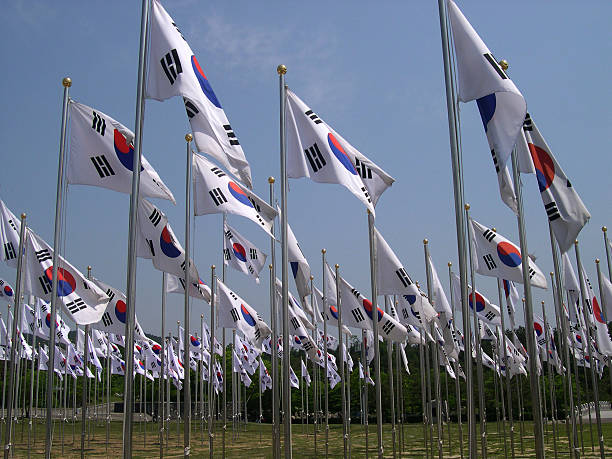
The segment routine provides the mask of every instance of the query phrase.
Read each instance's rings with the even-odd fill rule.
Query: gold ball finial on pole
[[[551,278],[554,277],[554,272],[551,271],[549,274],[550,274]]]
[[[335,264],[335,268],[338,269],[339,269],[339,264]]]
[[[62,81],[62,85],[65,87],[71,87],[72,83],[72,81],[70,77],[64,77]]]
[[[269,270],[272,270],[273,269],[273,265],[271,264],[269,264]]]
[[[271,176],[268,179],[268,183],[271,184],[275,183],[275,178]]]
[[[280,75],[285,75],[287,72],[287,67],[284,65],[282,64],[277,66],[277,73]]]
[[[201,319],[203,319],[204,318],[204,314],[201,314]]]
[[[193,139],[193,135],[191,133],[187,133],[185,136],[185,140],[188,142],[191,142]]]
[[[467,202],[464,206],[465,210],[470,210],[470,204],[468,203]]]
[[[492,231],[496,233],[497,231],[495,227],[491,228]]]
[[[324,248],[320,251],[324,254],[326,253],[326,249]]]
[[[428,244],[428,239],[426,238],[424,239],[423,240],[423,244],[426,245]]]
[[[574,243],[577,247],[578,244],[578,242],[577,238],[574,242]]]
[[[602,230],[604,233],[607,232],[607,227],[606,226],[602,226]]]
[[[505,59],[501,59],[499,62],[500,67],[505,71],[509,68],[509,64],[507,60]]]
[[[597,264],[601,263],[600,262],[600,261],[597,257],[595,260],[596,265]]]
[[[310,277],[311,282],[313,279],[314,281],[314,277],[312,274]]]
[[[213,270],[217,268],[216,267],[213,263],[213,265],[211,265],[211,269]]]
[[[25,219],[26,217],[26,213],[22,213],[21,215],[21,219]]]
[[[452,265],[452,262],[449,261],[447,265],[448,265],[449,269]]]

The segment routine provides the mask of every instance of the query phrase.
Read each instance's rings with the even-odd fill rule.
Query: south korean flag
[[[189,288],[189,296],[196,299],[202,300],[208,303],[211,301],[211,291],[209,286],[207,286],[200,277],[197,282],[193,280]],[[166,278],[165,289],[166,293],[176,293],[184,295],[185,289],[185,280],[171,274],[167,274]]]
[[[1,199],[0,202],[0,257],[9,267],[17,268],[17,256],[19,248],[21,222],[5,204]],[[2,291],[6,294],[8,292]]]
[[[133,144],[134,134],[127,128],[107,115],[98,110],[71,100],[70,105],[70,151],[67,170],[67,183],[96,186],[130,194],[133,172],[134,148]],[[166,199],[176,203],[172,193],[143,155],[141,159],[140,186],[141,196]]]
[[[110,299],[108,306],[100,321],[92,325],[92,328],[106,332],[121,335],[126,335],[126,325],[128,314],[126,297],[124,293],[99,280],[94,278],[94,283],[107,294]],[[135,318],[135,324],[134,335],[136,339],[145,339],[147,338],[142,328],[139,323],[137,318]]]
[[[217,290],[219,301],[218,311],[219,311],[218,326],[225,328],[233,328],[241,331],[248,340],[256,347],[258,351],[261,349],[262,341],[270,335],[271,331],[267,324],[262,320],[257,312],[241,298],[226,286],[226,285],[217,278]]]
[[[472,262],[477,273],[487,276],[496,277],[500,279],[505,279],[523,284],[523,258],[519,248],[514,244],[504,237],[472,219],[470,219],[470,238],[472,246]],[[547,289],[547,283],[544,275],[531,259],[528,259],[530,284],[540,288]]]
[[[257,283],[259,283],[259,273],[264,266],[267,255],[260,250],[252,243],[225,222],[224,225],[224,247],[223,251],[224,257],[224,263],[241,272],[254,278]]]
[[[137,241],[137,256],[139,257],[151,259],[156,269],[184,278],[185,274],[185,251],[178,241],[170,225],[166,216],[162,211],[145,199],[141,199],[138,208],[138,221],[139,231]],[[189,275],[191,281],[195,281],[199,276],[194,263],[191,259]]]
[[[487,298],[477,291],[473,291],[471,286],[468,283],[468,301],[470,309],[474,310],[474,306],[479,317],[489,323],[496,326],[501,324],[501,315],[499,307],[491,303]],[[451,272],[451,283],[453,291],[453,299],[455,303],[455,308],[460,310],[461,294],[460,277],[456,274]]]
[[[91,324],[100,321],[107,307],[109,299],[105,292],[88,279],[62,257],[58,257],[59,265],[57,271],[57,297],[72,321],[79,325]],[[26,239],[26,264],[24,286],[26,292],[43,299],[47,301],[51,301],[52,291],[53,267],[52,263],[53,251],[49,245],[28,229]]]

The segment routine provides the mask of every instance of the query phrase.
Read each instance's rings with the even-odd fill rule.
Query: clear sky
[[[422,238],[429,238],[431,253],[443,283],[448,286],[447,261],[458,266],[446,106],[437,1],[234,2],[168,1],[163,2],[195,53],[240,140],[253,173],[255,192],[268,198],[267,176],[279,176],[279,105],[277,64],[288,65],[287,84],[326,122],[398,181],[382,195],[377,207],[377,226],[415,280],[425,280]],[[16,215],[27,211],[29,226],[52,244],[63,76],[72,77],[71,98],[101,110],[133,130],[139,43],[140,1],[12,1],[4,2],[0,30],[4,68],[1,87],[0,138],[4,171],[0,186],[0,196]],[[593,217],[580,235],[583,262],[595,281],[595,257],[605,259],[601,225],[612,226],[610,178],[612,38],[609,23],[612,7],[610,1],[497,2],[477,0],[457,3],[496,57],[509,60],[511,77],[527,100],[529,111]],[[366,210],[344,187],[291,180],[288,217],[320,287],[322,247],[328,248],[328,262],[340,264],[341,274],[360,291],[369,292],[369,262]],[[100,188],[69,186],[65,217],[65,255],[82,272],[91,264],[94,277],[125,290],[129,196]],[[143,152],[174,194],[178,204],[157,200],[182,242],[184,229],[185,134],[189,128],[182,101],[178,97],[164,102],[146,101]],[[500,200],[494,169],[477,108],[474,103],[461,106],[465,193],[475,219],[518,243],[516,217]],[[552,268],[546,217],[534,176],[523,177],[529,251],[537,256],[537,265],[548,275]],[[161,275],[148,260],[138,260],[137,314],[144,330],[159,334]],[[210,282],[210,264],[221,265],[222,215],[195,217],[194,256],[202,278]],[[242,274],[228,269],[227,283],[269,320],[267,268],[259,286]],[[231,215],[228,222],[269,254],[269,238],[251,222]],[[168,295],[168,327],[182,319],[182,296]],[[495,279],[478,276],[477,286],[497,304]],[[534,292],[538,314],[540,300],[552,304],[551,290]],[[2,264],[0,276],[14,284],[16,272]],[[194,301],[192,325],[205,310],[205,303]]]

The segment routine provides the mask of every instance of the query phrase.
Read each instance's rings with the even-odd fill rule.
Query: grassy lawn
[[[272,457],[271,444],[271,425],[250,423],[245,428],[242,424],[237,439],[232,439],[231,422],[226,434],[226,457],[237,458],[247,457],[251,459]],[[122,456],[122,423],[117,421],[111,422],[110,441],[107,452],[106,447],[106,428],[103,421],[89,423],[90,430],[86,444],[86,457],[102,457],[117,458]],[[300,458],[325,456],[325,434],[321,429],[317,435],[317,450],[315,455],[313,425],[307,427],[298,423],[293,425],[293,453]],[[146,458],[159,457],[159,436],[158,425],[147,423],[146,434],[144,424],[136,422],[134,426],[133,445],[133,458]],[[62,453],[61,436],[61,423],[56,420],[54,430],[53,457],[70,458],[80,457],[80,423],[75,423],[73,440],[73,423],[64,423],[64,448]],[[419,424],[406,424],[403,428],[403,447],[400,455],[400,430],[398,425],[396,448],[398,457],[425,457],[423,438],[423,426]],[[516,457],[533,457],[533,428],[531,422],[525,422],[521,433],[520,423],[515,423],[515,445]],[[179,426],[181,430],[178,435],[176,420],[170,424],[168,431],[168,442],[164,448],[164,457],[174,458],[183,457],[183,424]],[[505,457],[502,427],[493,422],[488,424],[487,440],[489,457]],[[195,458],[209,457],[206,424],[202,437],[199,422],[192,422],[192,440],[191,456]],[[454,423],[450,428],[450,452],[447,426],[444,426],[443,441],[443,453],[446,458],[460,458],[458,426]],[[354,423],[351,427],[351,449],[353,457],[366,457],[364,427]],[[343,457],[342,425],[331,424],[328,445],[329,457]],[[22,433],[22,424],[18,423],[15,430],[15,457],[28,457],[28,428],[26,423]],[[40,420],[34,425],[36,442],[32,441],[29,451],[32,458],[44,457],[44,423]],[[593,453],[588,421],[583,426],[584,457],[599,457],[597,445]],[[393,457],[391,424],[384,424],[383,431],[385,457]],[[557,442],[559,457],[568,457],[568,447],[564,424],[559,424],[560,433]],[[602,424],[607,457],[612,457],[612,423]],[[222,457],[222,442],[223,430],[221,424],[217,424],[214,439],[215,457]],[[376,425],[370,424],[368,437],[370,457],[376,452]],[[547,457],[553,457],[554,449],[552,426],[549,422],[546,431]],[[509,455],[510,449],[509,426],[507,426],[506,441]],[[464,450],[467,456],[466,428],[464,424]],[[596,426],[593,422],[593,440],[597,438]],[[436,429],[434,425],[434,443]]]

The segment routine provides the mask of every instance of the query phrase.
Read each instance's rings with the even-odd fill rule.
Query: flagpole
[[[603,294],[602,283],[602,277],[600,265],[600,259],[595,260],[597,270],[598,284],[599,291],[602,304],[601,309],[602,318],[607,325],[609,319],[606,315],[607,309],[607,305],[605,295]],[[612,368],[612,364],[610,363],[610,359],[608,359],[608,364],[609,368]],[[611,369],[610,374],[612,380],[612,371]],[[603,375],[603,369],[602,371],[602,377]],[[612,391],[612,385],[611,388]]]
[[[199,411],[200,423],[200,428],[201,444],[203,445],[204,438],[203,435],[204,406],[204,380],[203,375],[204,367],[203,363],[204,351],[204,314],[202,313],[200,317],[201,321],[200,326],[201,324],[201,342],[200,363],[199,361],[200,369],[199,381],[200,401],[200,407]],[[209,363],[210,366],[210,360]]]
[[[461,409],[461,393],[460,384],[459,377],[460,379],[458,368],[459,370],[458,355],[457,358],[454,362],[455,377],[455,385],[457,410],[458,426],[459,439],[460,453],[461,459],[464,459],[463,444],[462,414]],[[453,325],[456,333],[455,316],[455,302],[453,296],[453,292],[452,281],[450,286],[451,304],[453,321]],[[451,278],[451,274],[452,262],[447,263],[448,269],[449,281]]]
[[[501,283],[499,278],[497,278],[498,295],[500,307],[501,326],[502,332],[503,359],[505,368],[506,396],[507,404],[507,412],[509,417],[510,427],[510,442],[512,459],[515,459],[514,425],[512,407],[510,364],[507,349],[507,341],[504,317],[503,299],[502,296]],[[506,297],[506,305],[509,311],[510,306],[509,301],[509,297]]]
[[[458,131],[458,123],[455,110],[454,84],[450,59],[450,52],[448,36],[446,5],[445,0],[438,0],[439,14],[444,67],[446,95],[453,181],[456,226],[461,294],[461,298],[464,326],[464,334],[467,338],[464,344],[465,348],[467,395],[469,442],[470,459],[476,458],[475,422],[473,408],[473,394],[474,390],[472,378],[471,345],[468,310],[467,271],[467,263],[465,247],[465,223],[463,205],[463,192],[461,180],[460,151],[457,139]]]
[[[343,448],[344,458],[348,457],[348,443],[347,428],[346,405],[345,378],[345,371],[344,367],[345,359],[345,352],[342,329],[342,312],[339,281],[339,266],[337,263],[335,266],[336,292],[336,303],[338,311],[339,346],[340,352],[340,359],[341,397],[342,420],[343,424]],[[327,345],[327,335],[324,343]]]
[[[370,457],[369,456],[369,451],[368,420],[369,415],[368,411],[368,391],[367,374],[369,369],[369,365],[367,360],[366,341],[366,334],[365,329],[362,329],[362,360],[364,368],[363,405],[364,428],[365,434],[365,442],[366,458]]]
[[[400,458],[403,452],[403,375],[400,364],[400,355],[401,343],[398,342],[395,355],[396,365],[396,402],[398,405],[398,410],[397,419],[400,424],[399,437],[398,441]],[[396,295],[394,295],[394,306],[397,314],[398,299]]]
[[[180,409],[180,374],[177,381],[176,402],[177,410],[176,408],[177,418],[177,446],[180,446],[180,424],[181,420]],[[177,346],[176,350],[177,358],[180,364],[180,321],[177,321]],[[184,357],[183,360],[183,364],[184,376],[186,372],[184,368]],[[186,284],[185,290],[189,289],[188,288],[188,284]]]
[[[275,283],[276,275],[275,246],[275,238],[271,238],[271,248],[270,257],[271,263],[269,264],[270,272],[270,303],[272,336],[271,340],[272,386],[272,426],[273,458],[278,459],[280,455],[279,406],[278,367],[278,353],[277,349],[278,341],[278,329],[277,322],[278,314],[276,304]],[[275,178],[270,176],[268,179],[269,187],[269,202],[270,206],[274,207],[274,188]],[[272,224],[271,233],[274,234],[274,224]]]
[[[368,230],[369,238],[370,260],[371,293],[372,301],[373,335],[374,333],[373,343],[375,355],[376,399],[377,421],[377,437],[378,443],[377,454],[379,459],[382,459],[384,453],[382,427],[382,415],[383,413],[381,387],[379,340],[377,305],[377,297],[378,293],[377,284],[377,256],[374,232],[374,216],[368,208]]]
[[[595,404],[595,410],[598,434],[601,459],[605,459],[604,442],[602,433],[600,407],[599,406],[599,398],[598,385],[595,367],[596,365],[596,359],[594,353],[591,349],[593,345],[591,341],[591,327],[588,319],[587,312],[586,292],[584,291],[584,287],[586,280],[583,276],[582,267],[577,239],[575,242],[575,252],[577,265],[578,269],[581,295],[581,301],[583,308],[584,321],[587,334],[587,348],[589,356],[591,357],[590,362],[592,385]]]
[[[223,376],[223,418],[222,441],[222,449],[223,457],[225,457],[227,421],[227,412],[226,383],[227,379],[226,376],[227,372],[226,363],[226,331],[224,327],[221,329],[222,335],[222,346]],[[226,264],[224,259],[222,265],[222,282],[226,282]],[[223,233],[226,223],[226,213],[223,213],[222,241],[224,236]],[[234,328],[233,333],[233,339],[232,347],[235,342],[236,332]],[[232,370],[232,383],[234,380],[234,373]],[[223,242],[222,244],[222,254],[223,252]],[[232,386],[232,392],[234,387]],[[234,427],[233,423],[232,427]]]
[[[211,323],[210,331],[211,335],[210,340],[211,358],[210,356],[209,371],[208,398],[208,423],[209,445],[209,451],[210,459],[214,459],[214,455],[213,442],[214,438],[213,431],[213,384],[213,377],[217,377],[214,373],[214,369],[215,353],[214,349],[215,329],[215,286],[216,282],[215,271],[215,265],[211,265]]]
[[[36,341],[36,327],[39,325],[36,322],[36,313],[34,326],[35,328],[32,332],[32,348],[33,352],[31,365],[30,378],[30,386],[29,409],[28,432],[28,455],[31,449],[31,438],[33,434],[33,411],[34,407],[33,403],[34,399],[34,379],[35,365]],[[32,299],[31,295],[29,299]],[[35,436],[34,438],[34,444],[35,442]]]
[[[110,424],[111,420],[110,399],[110,393],[111,371],[111,354],[110,337],[110,333],[107,333],[106,336],[107,341],[106,362],[106,376],[107,374],[106,383],[106,403],[107,407],[106,426],[106,453],[108,453],[108,447],[110,439]],[[76,390],[75,392],[75,398],[76,396]]]
[[[547,363],[549,386],[550,407],[551,413],[553,433],[553,441],[554,455],[556,459],[558,454],[557,447],[557,433],[556,416],[555,418],[553,399],[554,401],[553,375],[552,371],[550,345],[551,334],[548,329],[548,324],[545,309],[545,302],[541,301],[543,319],[545,327],[545,332],[546,344],[545,348],[547,356]]]
[[[389,338],[387,341],[387,361],[389,385],[389,393],[391,409],[392,428],[391,432],[392,436],[393,454],[394,459],[397,455],[396,440],[396,430],[395,407],[395,403],[398,401],[394,399],[393,367],[392,361],[393,349],[393,343]],[[384,296],[385,309],[385,313],[389,314],[389,304],[388,306],[389,299],[387,295]]]
[[[158,411],[160,416],[159,437],[159,451],[160,459],[163,459],[164,453],[164,440],[163,436],[165,428],[165,404],[164,406],[165,391],[164,382],[167,377],[166,361],[165,356],[166,351],[165,336],[166,306],[166,284],[167,274],[164,270],[162,273],[161,309],[161,362],[159,388],[159,399],[160,407]]]
[[[313,423],[314,431],[313,429],[314,441],[314,455],[317,456],[317,432],[318,424],[317,422],[318,412],[317,383],[318,369],[317,365],[313,359],[312,361],[313,375]],[[319,336],[318,331],[318,320],[315,319],[315,313],[320,311],[315,310],[314,295],[314,287],[313,282],[314,276],[310,275],[311,299],[312,320],[315,328],[312,332],[314,342],[318,343]],[[308,423],[308,417],[307,419],[307,425]]]
[[[89,341],[88,337],[89,335],[90,325],[86,324],[84,331],[84,353],[83,372],[82,401],[82,415],[81,438],[81,446],[80,451],[81,455],[81,459],[84,459],[85,455],[85,430],[87,406],[87,384],[88,380],[87,375],[87,368],[89,353]],[[87,279],[91,280],[91,266],[87,266]]]
[[[145,79],[147,48],[147,32],[149,0],[142,0],[140,32],[140,41],[136,108],[132,183],[129,218],[126,301],[127,315],[125,330],[125,362],[124,393],[123,440],[123,459],[132,459],[133,400],[133,395],[134,339],[136,299],[136,245],[137,223],[140,183],[140,176],[142,149],[142,134],[144,115]]]
[[[323,307],[323,311],[324,335],[323,339],[324,355],[324,366],[325,374],[322,380],[324,383],[324,394],[325,428],[325,458],[328,459],[329,445],[329,418],[328,391],[329,382],[328,365],[327,328],[327,312],[328,310],[326,292],[326,249],[322,249],[322,269]],[[366,429],[366,457],[367,455],[367,427]]]
[[[610,250],[610,244],[607,235],[607,227],[603,225],[602,230],[603,234],[606,257],[608,269],[608,279],[612,282],[612,266]],[[611,397],[612,395],[612,363],[610,361],[608,366],[609,370]],[[601,292],[601,287],[600,290]]]
[[[425,378],[425,358],[424,341],[425,339],[423,327],[419,327],[420,340],[419,341],[419,357],[420,373],[421,395],[423,426],[423,444],[426,458],[428,458],[430,452],[428,446],[428,426],[429,424],[426,397]]]
[[[434,383],[436,392],[437,418],[438,455],[440,459],[443,459],[443,443],[441,417],[441,391],[440,384],[438,342],[435,333],[434,323],[432,320],[431,325],[431,332],[434,339],[433,349],[434,351],[433,359],[434,371]],[[433,299],[432,286],[432,275],[429,260],[428,238],[423,240],[426,272],[427,293],[430,303]]]

